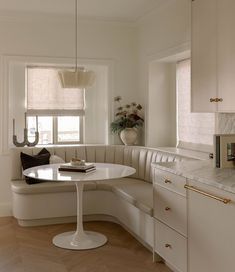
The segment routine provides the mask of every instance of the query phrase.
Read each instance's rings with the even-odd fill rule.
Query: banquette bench
[[[167,162],[189,160],[192,158],[161,151],[156,149],[134,146],[127,146],[111,145],[107,146],[99,145],[78,145],[80,146],[54,147],[47,148],[51,155],[56,155],[68,162],[74,157],[80,158],[90,162],[103,162],[127,165],[136,168],[136,173],[131,177],[106,181],[89,182],[84,185],[84,220],[110,220],[119,223],[146,245],[152,247],[153,245],[153,195],[151,162]],[[20,151],[32,155],[37,154],[42,148],[36,147],[34,148],[14,148],[11,150],[12,172],[12,177],[11,186],[13,198],[13,214],[21,226],[29,226],[69,222],[76,222],[76,192],[75,185],[64,182],[47,182],[31,185],[27,184],[22,176],[22,170],[20,158]]]

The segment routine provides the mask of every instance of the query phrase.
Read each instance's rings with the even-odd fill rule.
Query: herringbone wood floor
[[[152,254],[146,249],[127,232],[120,226],[116,224],[108,222],[93,222],[85,223],[85,229],[98,231],[106,235],[110,241],[104,246],[94,250],[78,251],[74,251],[57,248],[52,243],[52,238],[57,234],[66,231],[75,230],[75,224],[65,224],[49,226],[33,227],[20,227],[15,219],[11,217],[0,218],[0,272],[148,272],[171,272],[164,264],[152,263]]]

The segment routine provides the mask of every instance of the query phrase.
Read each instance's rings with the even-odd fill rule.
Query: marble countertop
[[[213,160],[205,160],[203,161],[197,160],[193,161],[170,162],[160,163],[152,163],[153,167],[170,172],[177,175],[182,176],[189,179],[193,179],[195,181],[221,189],[225,191],[230,192],[235,194],[235,168],[228,168],[222,169],[213,167]]]
[[[188,157],[200,160],[208,160],[209,158],[209,153],[207,152],[196,151],[187,149],[172,147],[159,147],[156,149],[165,152],[167,152],[186,157]]]

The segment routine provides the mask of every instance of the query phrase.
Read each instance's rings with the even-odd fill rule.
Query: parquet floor
[[[57,234],[66,231],[75,230],[75,224],[65,224],[48,226],[34,227],[20,227],[15,219],[11,217],[0,218],[0,272],[149,272],[171,272],[164,264],[158,263],[152,263],[152,254],[127,232],[120,226],[116,224],[108,222],[91,222],[85,223],[85,229],[98,231],[106,235],[109,240],[106,245],[97,249],[82,251],[74,251],[57,248],[52,243],[52,238]]]

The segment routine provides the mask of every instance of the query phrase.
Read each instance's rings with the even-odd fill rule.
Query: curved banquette
[[[80,158],[90,162],[96,162],[122,164],[134,167],[137,172],[131,177],[105,181],[87,182],[84,187],[84,220],[110,220],[119,223],[132,233],[141,241],[145,244],[152,247],[153,243],[153,195],[151,162],[166,162],[181,161],[190,158],[154,149],[144,147],[111,145],[107,146],[101,145],[81,145],[77,146],[59,146],[47,148],[51,155],[56,155],[68,162],[74,157]],[[21,226],[28,226],[69,222],[76,222],[76,192],[75,185],[64,182],[47,182],[30,185],[26,183],[22,176],[22,170],[20,158],[20,151],[32,155],[37,154],[41,148],[36,147],[34,148],[14,148],[11,150],[12,164],[12,178],[11,185],[13,197],[13,214]]]

